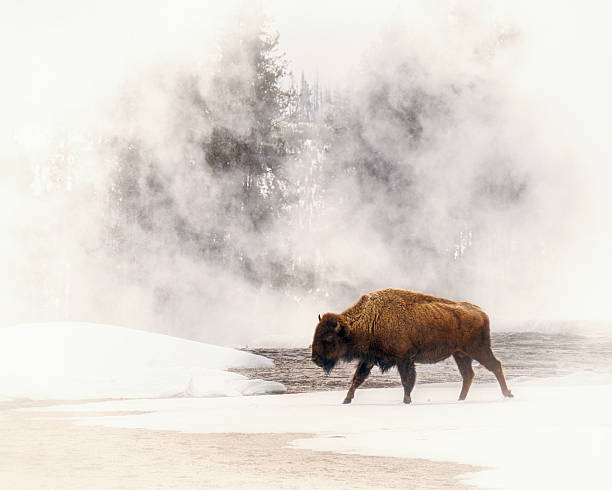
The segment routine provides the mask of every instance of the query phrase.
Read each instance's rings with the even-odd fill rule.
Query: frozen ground
[[[586,374],[556,379],[518,382],[512,386],[515,396],[511,401],[503,399],[496,384],[474,385],[466,402],[455,402],[460,384],[416,385],[412,405],[401,404],[401,389],[373,389],[359,391],[352,405],[342,405],[343,392],[322,392],[275,396],[193,399],[138,400],[95,403],[48,408],[47,412],[97,412],[95,417],[77,416],[76,424],[178,431],[188,433],[316,433],[314,438],[297,438],[289,447],[354,454],[425,459],[460,463],[485,467],[490,469],[463,475],[461,481],[489,488],[606,488],[612,476],[610,464],[612,457],[612,425],[610,417],[610,403],[612,399],[612,378]],[[133,415],[114,415],[118,412],[135,411]],[[113,416],[98,416],[107,411]]]
[[[137,490],[268,489],[304,490],[321,489],[346,490],[381,488],[387,489],[468,490],[455,479],[458,474],[479,469],[471,466],[420,460],[352,455],[287,447],[294,439],[309,437],[309,434],[193,434],[169,431],[156,431],[136,429],[118,429],[72,424],[66,417],[50,419],[32,411],[0,410],[0,431],[2,435],[2,457],[0,461],[0,488],[18,490],[56,489],[60,490],[107,489]],[[347,468],[358,470],[347,472]]]
[[[74,323],[41,323],[0,328],[0,399],[56,399],[159,398],[177,396],[235,396],[239,395],[284,392],[284,386],[279,383],[254,379],[224,370],[230,368],[273,367],[273,362],[264,357],[245,352],[163,335],[109,325]]]

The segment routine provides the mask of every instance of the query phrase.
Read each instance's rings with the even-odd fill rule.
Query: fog
[[[5,76],[0,84],[0,185],[1,241],[0,324],[63,320],[112,323],[229,345],[308,344],[318,313],[343,310],[367,290],[388,287],[412,289],[477,303],[491,314],[493,328],[569,328],[585,334],[594,326],[608,330],[607,284],[612,268],[610,137],[612,64],[605,3],[568,7],[552,3],[440,2],[430,6],[417,2],[310,2],[306,5],[272,1],[260,3],[182,1],[114,3],[90,7],[78,2],[22,2],[9,5],[0,37]],[[295,81],[303,71],[311,84],[317,81],[335,96],[307,126],[308,137],[264,171],[257,192],[266,214],[265,225],[257,225],[237,199],[247,182],[237,171],[221,173],[207,166],[215,126],[243,136],[259,123],[237,97],[217,90],[223,46],[243,46],[263,12],[270,32],[280,33],[278,55],[284,52]],[[222,67],[238,85],[248,86],[252,69],[244,58]],[[220,232],[225,248],[211,253],[211,240]],[[282,207],[271,206],[275,194],[285,196]],[[138,195],[138,212],[127,206]],[[137,182],[138,190],[117,182]]]

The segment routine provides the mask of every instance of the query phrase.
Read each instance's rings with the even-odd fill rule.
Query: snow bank
[[[151,400],[138,400],[58,407],[49,410],[98,412],[149,411],[145,414],[78,419],[83,424],[190,432],[287,433],[316,433],[317,437],[294,441],[296,447],[338,452],[450,461],[483,466],[491,469],[463,476],[464,481],[490,488],[603,488],[611,479],[612,429],[610,414],[612,387],[609,377],[588,373],[560,379],[510,383],[516,398],[509,400],[503,399],[496,384],[474,384],[466,402],[456,402],[460,383],[417,385],[413,393],[413,405],[402,404],[402,389],[360,389],[352,405],[341,405],[344,392],[318,392],[277,397]]]
[[[240,374],[224,371],[229,368],[273,367],[273,362],[264,357],[236,350],[173,337],[115,326],[79,323],[44,323],[0,328],[0,398],[57,399],[130,398],[153,398],[179,396],[203,397],[286,392],[285,387],[279,383],[248,379]]]

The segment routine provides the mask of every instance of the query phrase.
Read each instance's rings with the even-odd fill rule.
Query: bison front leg
[[[373,364],[364,361],[360,361],[357,367],[356,371],[354,375],[349,389],[345,398],[343,402],[345,404],[350,404],[354,396],[355,391],[368,377],[373,366]]]
[[[415,365],[413,361],[409,360],[398,364],[398,369],[404,389],[404,397],[403,402],[407,404],[411,404],[411,398],[410,394],[415,384],[416,378],[416,374]]]

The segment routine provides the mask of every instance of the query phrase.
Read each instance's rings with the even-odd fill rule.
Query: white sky
[[[348,2],[344,1],[330,2],[315,1],[303,2],[290,2],[279,0],[265,1],[266,9],[275,20],[274,25],[281,34],[281,43],[290,59],[294,60],[295,75],[299,77],[300,71],[304,70],[308,78],[313,79],[318,74],[324,80],[334,83],[343,81],[352,67],[360,62],[361,54],[374,39],[381,26],[393,19],[393,13],[399,10],[402,2],[395,0],[383,0],[375,2],[361,0]]]

